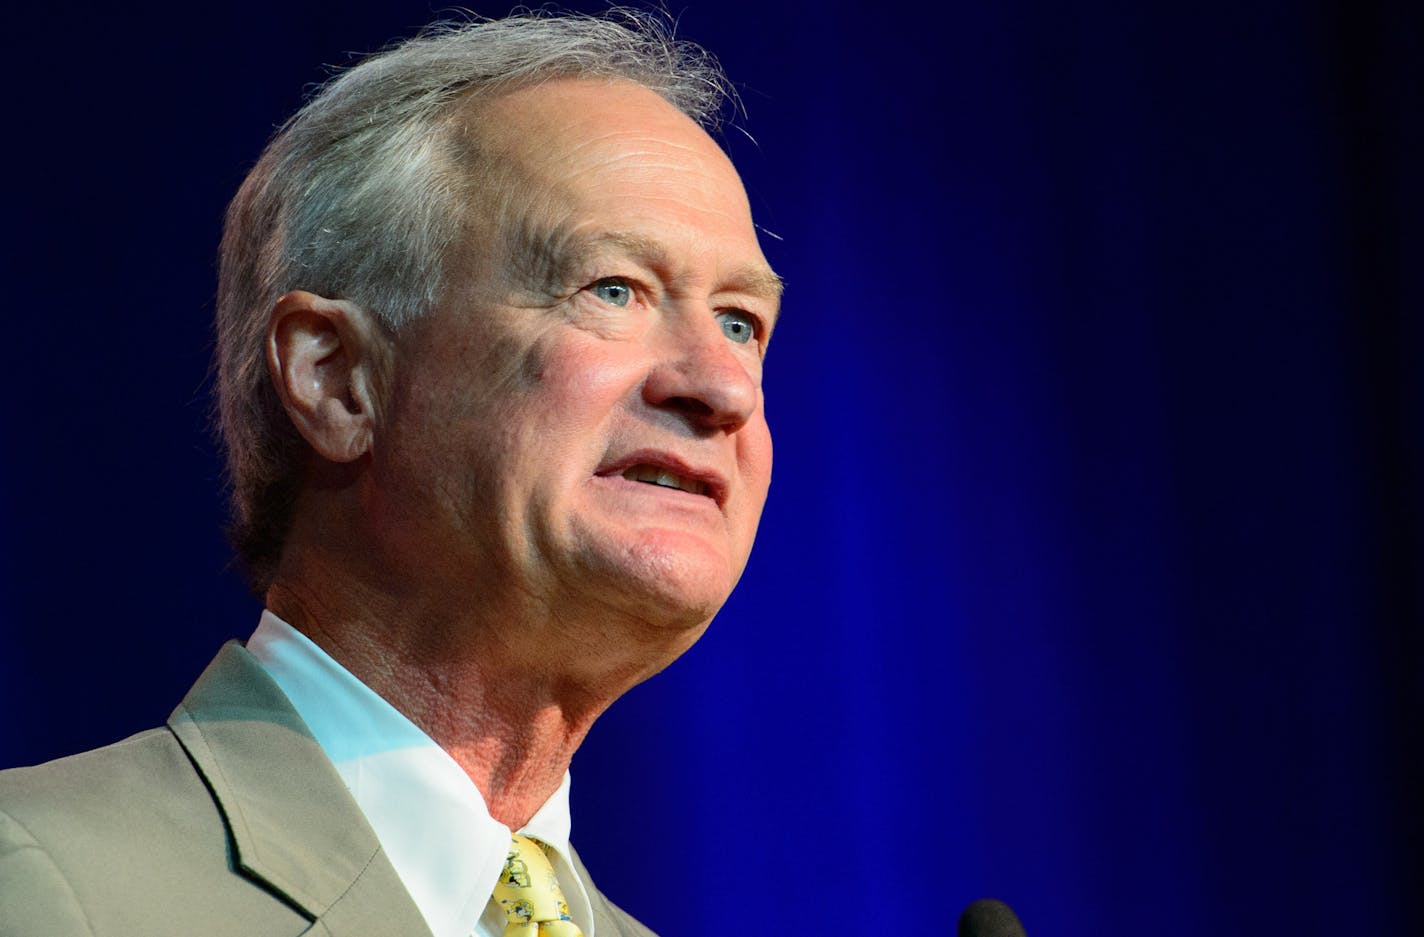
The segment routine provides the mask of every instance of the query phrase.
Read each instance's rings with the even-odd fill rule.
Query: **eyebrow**
[[[654,239],[634,233],[612,231],[600,233],[586,239],[587,246],[593,248],[610,245],[629,253],[647,257],[656,264],[666,267],[671,266],[669,253],[662,244]],[[737,268],[728,276],[724,278],[733,288],[761,295],[778,303],[784,291],[784,281],[769,266],[748,264]]]
[[[669,268],[674,266],[670,252],[661,242],[645,235],[622,231],[600,231],[586,236],[561,227],[541,235],[526,236],[525,243],[529,255],[546,282],[557,282],[579,258],[601,248],[611,247],[625,253],[645,258],[654,265]],[[747,264],[738,267],[723,279],[727,288],[743,291],[766,299],[779,307],[785,284],[782,278],[765,264]]]

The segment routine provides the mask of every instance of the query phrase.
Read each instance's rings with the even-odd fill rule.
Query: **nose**
[[[676,331],[658,354],[644,382],[643,395],[646,402],[657,408],[675,411],[695,427],[708,430],[737,430],[751,418],[759,404],[759,374],[750,373],[748,360],[726,336],[713,316],[709,315],[702,322],[690,323]]]

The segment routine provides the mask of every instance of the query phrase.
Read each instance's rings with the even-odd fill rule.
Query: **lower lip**
[[[707,495],[696,494],[679,489],[628,479],[620,475],[595,476],[593,480],[600,487],[616,495],[641,501],[651,498],[656,498],[658,503],[669,505],[677,505],[689,509],[718,511],[717,501]]]

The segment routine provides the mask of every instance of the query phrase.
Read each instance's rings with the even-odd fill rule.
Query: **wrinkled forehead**
[[[741,179],[723,150],[699,125],[654,92],[624,79],[568,78],[527,85],[465,101],[452,116],[451,132],[466,185],[464,243],[453,246],[463,268],[496,242],[526,248],[568,229],[596,221],[621,230],[635,230],[642,220],[678,218],[690,240],[715,239],[742,264],[764,266]]]
[[[630,181],[699,191],[708,201],[719,200],[725,211],[751,215],[740,179],[726,154],[702,127],[651,90],[622,78],[560,78],[487,93],[466,100],[450,115],[457,156],[480,202],[490,202],[506,211],[519,208],[516,200],[568,199],[595,187]]]
[[[678,137],[705,156],[714,154],[726,163],[725,154],[702,126],[652,89],[624,77],[569,76],[503,84],[471,91],[450,110],[448,119],[466,133],[480,151],[525,159],[552,155],[561,143],[592,142],[630,126],[645,128],[649,133]]]

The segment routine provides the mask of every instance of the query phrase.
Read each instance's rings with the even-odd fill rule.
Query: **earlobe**
[[[267,336],[268,367],[282,404],[297,430],[321,457],[337,463],[353,462],[369,451],[374,437],[376,372],[381,363],[384,338],[370,313],[350,302],[327,299],[305,291],[294,291],[279,298],[270,315]]]

